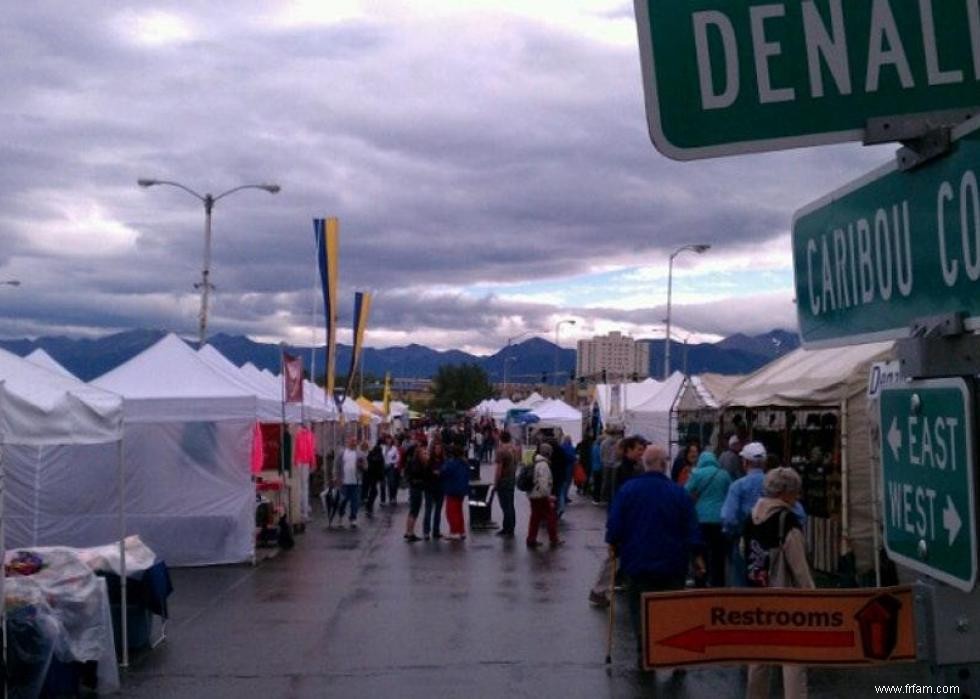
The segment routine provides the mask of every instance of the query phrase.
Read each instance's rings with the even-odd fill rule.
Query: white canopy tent
[[[25,357],[25,359],[35,365],[66,377],[73,379],[78,380],[76,376],[52,357],[46,351],[41,348],[37,348]]]
[[[284,417],[287,422],[298,422],[300,410],[296,404],[286,404],[284,411],[282,391],[277,394],[272,391],[270,386],[243,372],[211,345],[206,345],[197,351],[198,357],[208,365],[211,369],[224,378],[256,396],[258,412],[257,417],[260,422],[273,423],[280,423]]]
[[[514,406],[519,409],[528,409],[532,410],[547,400],[545,398],[535,391],[523,400],[519,401]]]
[[[254,491],[249,468],[254,425],[260,414],[257,395],[218,373],[172,333],[137,356],[92,382],[94,386],[123,395],[126,475],[125,502],[130,531],[136,533],[170,565],[206,565],[250,561],[254,552]]]
[[[761,409],[770,408],[831,409],[838,414],[840,464],[841,508],[839,516],[820,522],[821,518],[813,517],[814,525],[808,533],[818,569],[829,570],[836,565],[839,554],[853,551],[858,572],[870,570],[877,565],[874,542],[876,518],[874,512],[875,486],[871,450],[872,435],[880,436],[880,431],[871,428],[873,421],[866,392],[870,365],[891,358],[895,349],[892,341],[836,348],[813,350],[799,349],[770,363],[735,386],[724,400],[724,407]],[[798,429],[806,430],[807,426],[799,424]]]
[[[123,405],[121,397],[89,386],[74,378],[41,367],[0,349],[0,440],[3,444],[0,471],[0,562],[7,549],[48,545],[88,547],[119,541],[120,575],[126,577],[124,540],[127,526],[118,487],[122,482]],[[123,651],[122,664],[128,664],[127,627],[124,622],[121,631]],[[126,593],[123,585],[121,603],[126,604]],[[0,600],[4,600],[4,586],[0,584]],[[4,608],[0,607],[0,616],[5,620]],[[0,570],[0,583],[5,575]]]
[[[648,378],[641,382],[629,382],[618,384],[599,384],[595,385],[594,402],[599,405],[600,416],[604,423],[609,423],[617,420],[622,421],[626,411],[647,401],[661,389],[662,383],[652,378]]]
[[[677,435],[676,405],[685,381],[685,376],[679,372],[675,372],[664,382],[656,382],[656,391],[652,392],[653,386],[647,383],[643,386],[649,386],[646,400],[634,403],[625,411],[624,422],[627,434],[638,434],[653,442],[670,447],[673,454]]]
[[[540,420],[534,425],[539,428],[560,428],[564,434],[571,437],[573,444],[577,445],[582,439],[582,427],[583,417],[581,411],[560,400],[545,399],[541,402],[530,412]]]

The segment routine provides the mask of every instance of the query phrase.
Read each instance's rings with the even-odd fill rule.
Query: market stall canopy
[[[5,443],[25,445],[96,444],[118,441],[122,436],[123,399],[118,395],[86,384],[76,379],[40,367],[7,351],[0,350],[0,433]]]
[[[124,397],[125,417],[126,422],[190,421],[216,421],[232,419],[255,419],[257,415],[257,398],[253,392],[222,376],[200,358],[195,351],[174,334],[169,334],[158,342],[123,364],[91,382],[92,386],[116,393]]]
[[[570,436],[574,444],[578,444],[582,439],[582,423],[583,417],[581,411],[560,400],[547,399],[541,402],[532,410],[532,414],[539,418],[539,427],[549,427],[560,428],[564,434]]]
[[[533,409],[541,403],[545,402],[545,398],[535,391],[530,395],[524,399],[516,403],[514,407],[525,409]]]
[[[52,357],[42,348],[38,348],[23,358],[37,366],[62,375],[69,378],[78,380],[76,376]]]
[[[867,379],[866,368],[871,362],[887,358],[893,350],[894,342],[880,342],[836,348],[807,350],[800,348],[768,364],[736,385],[724,400],[724,406],[759,407],[773,406],[802,407],[822,405],[836,405],[857,390],[863,390]]]
[[[628,410],[648,400],[660,390],[662,383],[652,378],[649,378],[641,382],[618,384],[622,401],[626,401],[623,409]],[[599,406],[601,418],[607,422],[612,411],[611,399],[612,401],[613,384],[597,384],[595,388],[595,401]]]
[[[706,373],[689,377],[689,384],[695,394],[696,400],[699,405],[695,406],[716,409],[722,405],[733,388],[747,377],[743,375],[726,375],[711,373]],[[682,399],[681,409],[689,409]]]
[[[409,410],[409,406],[401,401],[389,401],[389,417],[395,419],[407,415]],[[383,413],[384,409],[384,401],[374,401],[373,405]]]
[[[260,422],[280,422],[283,416],[282,391],[277,394],[272,391],[270,386],[243,372],[215,348],[210,345],[206,345],[197,351],[197,356],[213,370],[229,381],[237,385],[256,396],[257,400],[258,413],[257,417]],[[299,408],[293,404],[287,404],[287,421],[294,422],[299,421]]]

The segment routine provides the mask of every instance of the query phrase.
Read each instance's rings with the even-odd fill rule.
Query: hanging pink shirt
[[[300,428],[296,434],[294,444],[294,463],[298,465],[306,464],[312,467],[315,463],[315,447],[314,436],[311,430],[304,428]]]

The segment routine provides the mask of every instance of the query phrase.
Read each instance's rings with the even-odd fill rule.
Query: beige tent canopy
[[[733,387],[724,400],[723,431],[740,415],[753,437],[765,442],[769,451],[779,454],[787,465],[792,465],[803,473],[805,496],[811,513],[808,537],[815,569],[835,572],[841,555],[853,552],[858,575],[876,567],[873,501],[873,473],[870,449],[871,422],[868,413],[867,383],[870,365],[893,357],[893,342],[816,350],[799,349],[767,365]]]

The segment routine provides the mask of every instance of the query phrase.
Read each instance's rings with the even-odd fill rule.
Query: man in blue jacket
[[[628,595],[630,615],[637,641],[637,651],[642,654],[641,597],[646,592],[683,589],[692,556],[697,574],[703,575],[705,567],[701,553],[702,543],[693,501],[684,489],[671,481],[667,475],[667,452],[661,445],[646,446],[641,459],[644,472],[623,484],[614,498],[607,523],[606,540],[613,554],[619,557],[622,570],[629,577]]]

